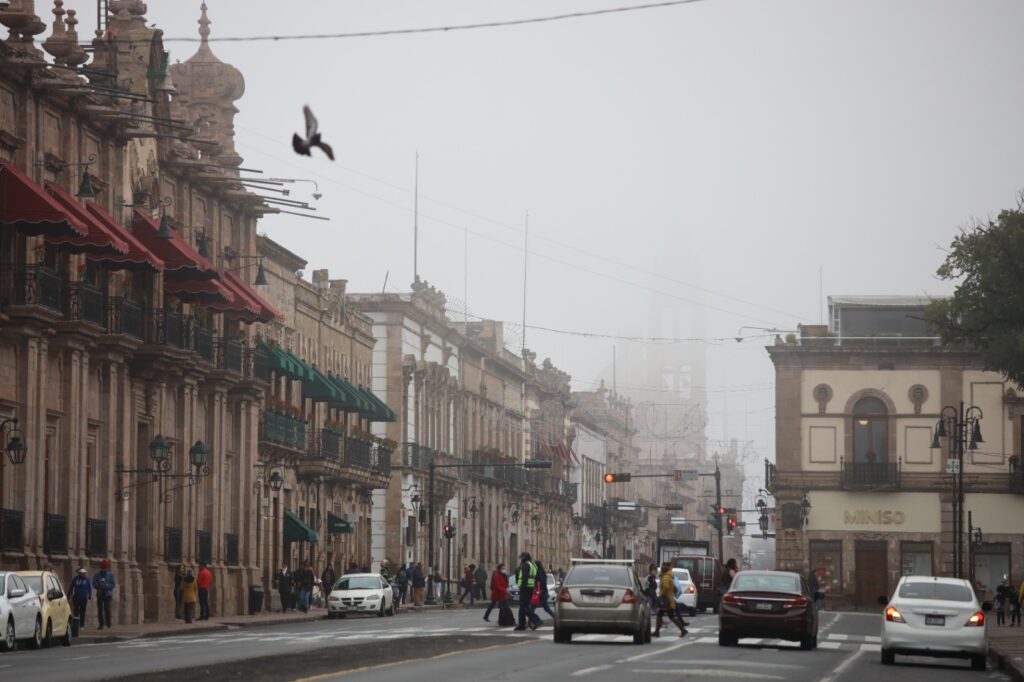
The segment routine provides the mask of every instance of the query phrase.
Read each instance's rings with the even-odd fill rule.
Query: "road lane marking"
[[[616,661],[618,663],[632,662],[655,656],[663,655],[687,646],[697,643],[697,641],[691,640],[692,641],[681,642],[661,650],[657,650],[637,655]]]
[[[860,650],[867,652],[881,652],[881,645],[872,643],[866,643],[860,645]]]
[[[669,664],[691,666],[695,665],[710,666],[745,667],[758,668],[768,668],[802,670],[808,666],[774,663],[768,663],[760,660],[755,661],[722,660],[716,659],[660,659],[652,664],[660,665],[671,665]]]
[[[835,680],[854,664],[859,657],[865,653],[864,648],[859,648],[841,662],[832,670],[830,674],[822,678],[819,682],[832,682]]]
[[[828,635],[828,640],[848,640],[849,636],[846,634],[833,633]]]
[[[573,676],[583,676],[588,675],[592,673],[598,672],[610,669],[614,666],[610,664],[605,664],[591,667],[579,670],[570,674]]]
[[[831,641],[819,642],[818,647],[822,649],[835,650],[840,649],[841,645],[842,646],[841,642]]]
[[[703,669],[691,668],[687,668],[685,671],[686,676],[714,677],[734,679],[756,679],[783,680],[787,679],[785,676],[743,671],[727,670],[723,670],[719,668],[707,668]],[[656,669],[635,669],[630,672],[637,674],[672,675],[678,676],[681,672],[678,668],[660,670]]]
[[[693,641],[695,643],[708,644],[713,643],[717,643],[719,638],[712,636],[705,636]]]
[[[864,640],[865,642],[876,643],[880,643],[881,641],[881,637],[877,636],[864,636]]]

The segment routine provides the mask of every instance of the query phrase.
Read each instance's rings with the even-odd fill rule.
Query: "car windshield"
[[[970,590],[964,585],[947,583],[935,581],[915,581],[904,583],[900,588],[898,594],[899,598],[966,602],[973,601],[973,596]]]
[[[762,591],[792,593],[800,593],[800,586],[796,577],[784,575],[760,574],[748,574],[740,573],[734,579],[732,585],[732,591]]]
[[[581,565],[573,568],[565,579],[565,586],[598,584],[599,585],[630,586],[629,569],[621,566],[597,565]]]
[[[375,577],[368,577],[344,577],[337,581],[334,589],[339,590],[364,590],[381,589],[381,582]]]
[[[685,582],[691,580],[690,575],[688,570],[677,568],[673,570],[674,575],[681,581]]]
[[[675,562],[675,567],[680,569],[684,569],[688,571],[694,571],[695,569],[696,560],[691,558],[687,558],[685,559],[677,559]]]

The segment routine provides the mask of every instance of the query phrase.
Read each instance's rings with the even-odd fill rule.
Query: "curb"
[[[1021,668],[1014,664],[1013,660],[1005,654],[997,647],[990,646],[989,651],[989,659],[994,665],[996,669],[1006,674],[1012,679],[1018,682],[1024,682],[1024,672]]]

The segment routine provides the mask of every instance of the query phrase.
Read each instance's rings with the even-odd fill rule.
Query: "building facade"
[[[1016,585],[1022,576],[1024,543],[1016,523],[1022,508],[1020,462],[1022,433],[1018,389],[998,374],[984,371],[976,354],[964,349],[944,347],[920,323],[926,301],[915,297],[831,297],[829,326],[803,326],[800,334],[767,348],[776,369],[777,461],[770,469],[769,488],[775,495],[778,568],[816,574],[831,607],[875,609],[879,595],[888,595],[902,575],[955,575],[954,548],[963,547],[962,575],[971,577],[980,593],[988,598],[1005,574]],[[936,425],[946,407],[958,412],[962,405],[979,409],[981,439],[972,447],[968,437],[962,460],[965,522],[959,534],[954,532],[955,470],[959,458],[948,437],[936,438]],[[982,529],[982,542],[976,545],[967,534],[968,511],[974,527]]]

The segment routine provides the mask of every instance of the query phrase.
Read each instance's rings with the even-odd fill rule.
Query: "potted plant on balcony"
[[[324,430],[330,432],[344,435],[346,431],[346,427],[345,424],[338,420],[327,419],[324,424]]]
[[[398,442],[393,439],[388,438],[384,438],[379,441],[382,448],[390,452],[396,450]]]
[[[370,433],[366,431],[357,425],[353,425],[350,430],[349,437],[360,442],[368,444],[373,444],[375,441],[375,437]]]
[[[43,264],[45,260],[46,254],[46,247],[45,243],[41,242],[33,246],[33,254],[36,264]]]

